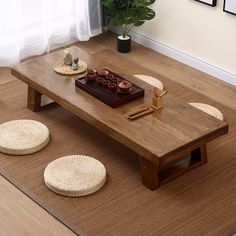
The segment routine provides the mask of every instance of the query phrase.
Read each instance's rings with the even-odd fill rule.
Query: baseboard
[[[236,86],[236,75],[223,69],[217,67],[199,59],[195,57],[182,52],[172,47],[166,45],[157,41],[140,34],[132,31],[130,33],[131,37],[132,35],[132,40],[158,52],[174,59],[183,63],[199,70],[213,76],[217,78],[232,85]],[[109,29],[117,34],[117,31],[113,28]]]

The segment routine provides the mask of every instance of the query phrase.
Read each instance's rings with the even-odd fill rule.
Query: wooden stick
[[[163,90],[161,90],[156,87],[154,89],[154,95],[155,97],[159,97],[163,92]]]
[[[162,92],[159,96],[161,97],[165,95],[168,91],[166,90]]]
[[[142,106],[144,107],[139,107],[132,111],[125,114],[125,117],[128,118],[136,115],[143,112],[148,110],[150,108],[148,107]]]
[[[157,88],[154,88],[154,96],[157,97],[161,97],[165,95],[165,94],[169,91],[165,90],[162,91]]]
[[[153,108],[149,108],[149,109],[143,112],[133,116],[129,117],[130,120],[133,120],[139,118],[143,116],[145,116],[152,113],[153,111],[154,113],[154,109]]]

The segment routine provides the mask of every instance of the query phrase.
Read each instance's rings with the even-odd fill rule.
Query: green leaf
[[[127,35],[132,27],[135,26],[139,26],[143,25],[146,21],[153,19],[156,15],[154,10],[148,7],[156,1],[157,0],[101,0],[102,3],[105,8],[106,13],[108,17],[108,21],[110,25],[117,26],[121,27],[123,35]]]

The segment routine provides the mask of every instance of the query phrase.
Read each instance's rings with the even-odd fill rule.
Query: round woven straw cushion
[[[63,60],[58,62],[53,66],[54,71],[63,75],[75,75],[83,73],[87,70],[87,65],[84,61],[80,60],[79,61],[79,65],[78,70],[73,70],[71,66],[67,65],[65,65]]]
[[[210,115],[213,116],[218,119],[223,121],[224,119],[223,114],[216,108],[207,104],[199,103],[188,103],[198,109],[203,110],[201,111],[205,112]]]
[[[33,153],[39,151],[47,145],[49,141],[49,131],[47,127],[43,124],[37,121],[29,120],[13,120],[15,121],[6,122],[0,125],[0,152],[11,155],[24,155]]]
[[[56,193],[65,196],[76,197],[88,195],[95,192],[101,188],[104,184],[106,180],[106,170],[103,164],[97,160],[91,157],[78,155],[68,156],[62,157],[50,163],[46,168],[44,172],[44,180],[47,187]]]
[[[153,86],[158,88],[158,89],[162,91],[163,89],[163,83],[159,80],[153,77],[145,75],[133,75],[136,77],[142,80],[147,83],[148,83]]]

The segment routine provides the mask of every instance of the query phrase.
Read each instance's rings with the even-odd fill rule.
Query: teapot
[[[118,84],[118,88],[119,88],[121,92],[130,92],[130,90],[132,86],[133,85],[129,82],[125,80],[124,80]]]

